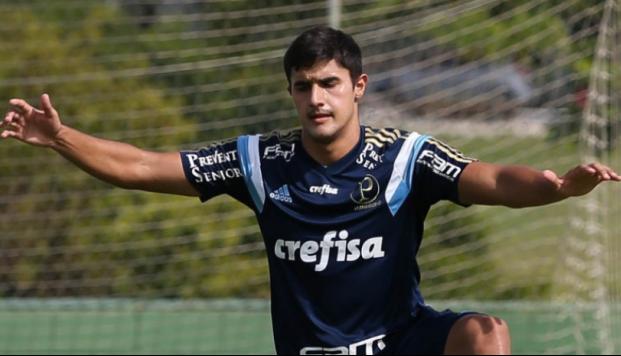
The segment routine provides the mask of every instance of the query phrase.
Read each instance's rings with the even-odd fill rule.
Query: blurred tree
[[[233,292],[248,295],[265,295],[267,281],[256,276],[266,274],[265,264],[240,270],[239,266],[261,254],[259,235],[253,230],[228,239],[221,237],[205,238],[226,227],[219,221],[204,221],[203,216],[223,215],[232,208],[229,201],[216,201],[201,209],[198,204],[187,204],[187,198],[121,191],[99,182],[74,168],[52,152],[31,148],[13,140],[0,144],[0,190],[4,193],[0,200],[0,247],[2,262],[0,269],[0,296],[180,296],[189,297],[229,295]],[[196,141],[196,124],[183,115],[184,98],[167,96],[161,88],[143,77],[116,75],[124,69],[148,69],[151,64],[146,56],[121,56],[113,63],[98,63],[99,57],[115,48],[104,41],[110,30],[125,31],[122,27],[108,25],[123,19],[123,14],[109,7],[98,5],[70,16],[61,23],[71,23],[71,30],[40,18],[32,12],[16,6],[0,28],[0,51],[12,54],[2,58],[0,65],[0,98],[22,97],[35,100],[41,92],[49,92],[64,121],[75,128],[107,138],[120,139],[144,148],[170,150]],[[221,219],[234,231],[254,224],[250,213],[235,219]],[[256,252],[223,254],[217,258],[201,257],[236,248],[240,242],[253,245]],[[136,27],[128,22],[126,33],[137,33]],[[221,277],[235,273],[236,283]]]

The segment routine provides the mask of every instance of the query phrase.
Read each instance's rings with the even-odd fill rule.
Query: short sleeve
[[[428,138],[423,144],[416,158],[414,172],[414,192],[418,192],[427,204],[432,205],[441,200],[448,200],[464,206],[459,200],[459,194],[458,185],[461,175],[466,167],[475,160],[467,157],[457,150],[442,142],[433,138]]]
[[[229,140],[227,141],[217,142],[195,151],[183,151],[180,153],[186,178],[199,192],[201,201],[206,201],[211,198],[223,194],[228,194],[239,200],[247,205],[251,202],[244,180],[243,172],[240,163],[240,159],[236,140]]]

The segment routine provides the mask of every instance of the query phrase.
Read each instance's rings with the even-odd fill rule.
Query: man
[[[431,205],[446,198],[462,205],[485,204],[515,207],[538,206],[585,194],[604,181],[621,181],[612,169],[596,163],[578,166],[561,177],[550,171],[541,172],[526,167],[497,165],[470,160],[452,148],[428,136],[391,129],[381,130],[360,126],[358,104],[366,88],[368,77],[362,71],[360,48],[349,35],[326,27],[317,27],[303,33],[291,45],[283,59],[290,93],[298,113],[301,129],[267,135],[244,136],[195,151],[176,153],[148,152],[129,145],[92,137],[63,125],[47,94],[41,97],[41,111],[19,99],[10,100],[11,107],[2,123],[1,138],[14,138],[24,142],[53,149],[92,175],[124,188],[201,197],[202,202],[222,193],[229,194],[255,210],[264,238],[270,267],[273,329],[277,352],[281,354],[354,354],[392,353],[423,354],[510,353],[510,339],[507,324],[499,319],[475,313],[438,312],[426,306],[419,290],[420,274],[415,258],[422,239],[424,219]]]

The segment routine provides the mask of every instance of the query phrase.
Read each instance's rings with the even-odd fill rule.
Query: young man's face
[[[296,107],[304,132],[313,140],[328,143],[335,139],[346,130],[359,129],[357,101],[363,96],[368,76],[362,74],[354,86],[351,79],[349,70],[341,66],[334,60],[317,62],[313,67],[296,70],[292,70],[290,91]]]

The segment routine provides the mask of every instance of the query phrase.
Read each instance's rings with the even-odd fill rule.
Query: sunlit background
[[[326,23],[352,34],[361,46],[371,85],[362,103],[363,122],[369,126],[398,128],[431,134],[481,160],[528,165],[561,173],[583,161],[600,160],[621,171],[620,143],[621,71],[619,0],[420,0],[266,1],[222,0],[1,0],[0,5],[0,101],[20,96],[37,104],[40,93],[48,92],[66,124],[94,135],[160,151],[199,148],[214,140],[298,126],[295,111],[288,95],[281,60],[287,45],[303,30]],[[0,145],[0,353],[92,354],[215,353],[273,353],[267,266],[263,242],[251,210],[224,196],[203,205],[196,199],[121,190],[91,178],[52,152],[4,140]],[[475,310],[500,316],[510,323],[515,353],[600,354],[621,352],[621,275],[621,188],[610,184],[585,197],[542,208],[516,210],[494,207],[473,207],[466,209],[443,203],[432,210],[419,260],[423,271],[422,292],[436,309]]]

